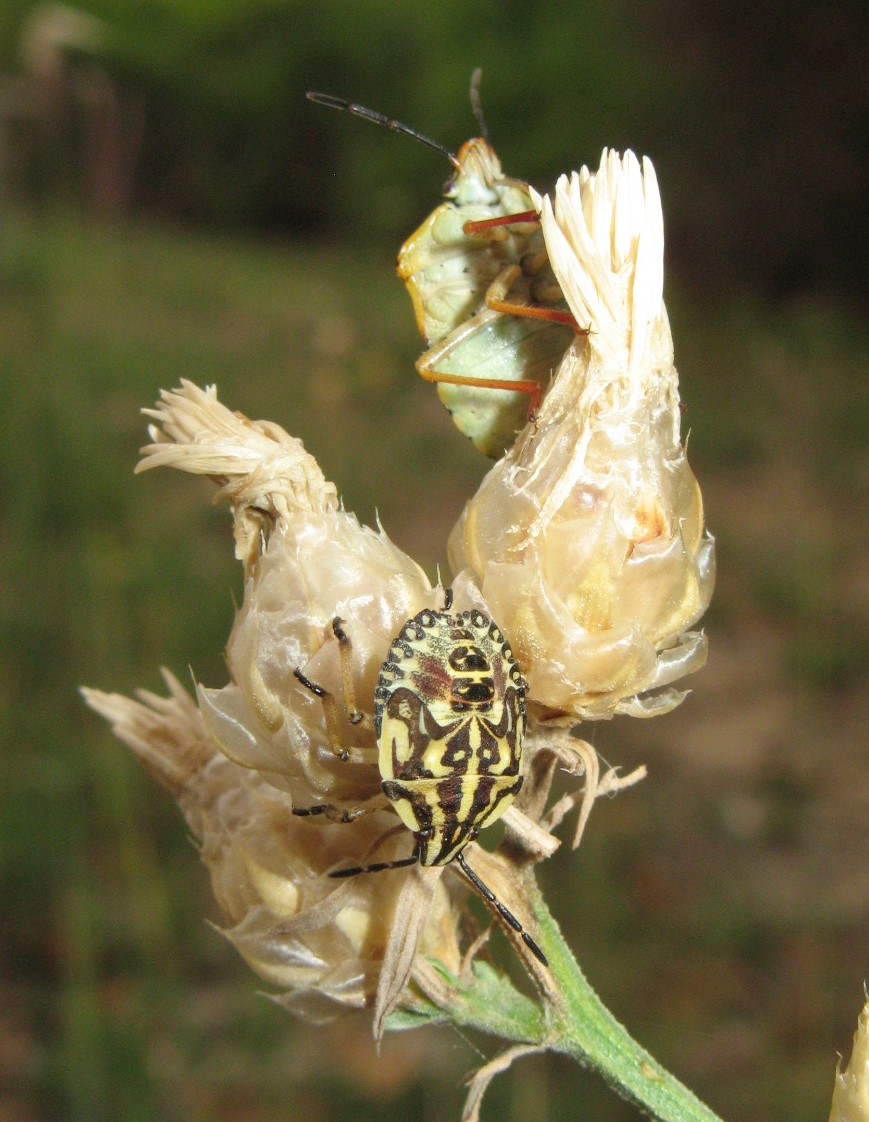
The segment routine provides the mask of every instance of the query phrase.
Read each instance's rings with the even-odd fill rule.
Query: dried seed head
[[[389,807],[355,817],[372,800],[383,801],[370,722],[351,720],[344,686],[370,711],[378,670],[401,623],[425,607],[439,606],[443,592],[433,588],[418,565],[379,531],[369,530],[338,505],[335,491],[300,442],[272,423],[253,422],[218,403],[215,392],[184,383],[147,413],[156,419],[139,468],[166,465],[212,477],[232,506],[238,555],[245,563],[245,592],[226,651],[232,681],[221,689],[198,688],[199,710],[174,682],[169,701],[144,694],[141,702],[88,691],[87,701],[112,721],[116,731],[176,794],[203,852],[218,903],[230,924],[226,934],[258,973],[286,991],[280,1001],[301,1014],[318,1019],[337,1009],[372,1004],[378,985],[401,991],[411,963],[401,964],[405,977],[385,979],[383,965],[395,928],[416,931],[412,954],[421,949],[458,969],[457,917],[444,886],[435,878],[424,900],[401,900],[405,877],[398,873],[334,880],[327,874],[336,867],[408,857],[413,840]],[[342,618],[353,637],[349,684],[342,681],[335,617]],[[329,729],[323,702],[295,676],[296,669],[335,698],[336,728]],[[329,804],[330,813],[298,818],[292,811]],[[335,734],[349,757],[336,753]]]
[[[576,340],[561,363],[533,425],[526,427],[514,446],[488,474],[452,533],[449,550],[458,589],[478,590],[505,632],[528,680],[530,700],[570,718],[607,718],[620,711],[646,716],[674,708],[685,694],[664,687],[704,664],[706,648],[702,634],[688,630],[707,607],[714,579],[713,541],[705,531],[701,495],[680,440],[679,400],[670,329],[663,301],[663,219],[652,163],[605,150],[599,171],[559,178],[554,198],[536,196],[551,264],[575,319],[592,332]]]
[[[869,1000],[867,1000],[859,1017],[850,1061],[845,1071],[837,1070],[829,1122],[869,1122]]]
[[[406,984],[412,978],[420,985],[422,957],[436,958],[454,978],[465,969],[458,945],[462,914],[445,887],[442,867],[418,867],[334,880],[335,869],[407,859],[415,840],[382,794],[371,712],[378,675],[399,628],[424,608],[441,608],[444,590],[433,588],[417,565],[381,532],[367,529],[339,506],[333,489],[302,445],[275,425],[250,421],[219,404],[215,392],[184,383],[178,391],[163,392],[140,467],[163,464],[213,477],[232,506],[238,554],[245,563],[246,587],[226,652],[232,680],[221,689],[198,687],[198,708],[170,675],[168,699],[142,692],[137,700],[87,690],[86,700],[177,797],[210,872],[215,895],[228,924],[226,934],[255,971],[285,992],[277,1000],[308,1018],[321,1019],[343,1009],[373,1004],[378,1035],[398,1003],[413,1009],[420,999]],[[599,776],[594,749],[558,730],[527,739],[525,785],[519,801],[504,816],[513,856],[468,848],[508,914],[528,929],[533,922],[516,866],[550,855],[558,843],[549,832],[577,807],[580,813],[576,844],[594,798],[640,777]],[[549,785],[556,766],[585,780],[582,794],[564,795],[547,814]],[[472,608],[480,594],[468,585],[455,593],[453,612]],[[538,974],[544,968],[518,936],[519,950]],[[329,708],[310,686],[334,699]]]
[[[284,992],[280,1002],[310,1020],[323,1020],[344,1010],[372,1004],[402,888],[401,878],[393,875],[342,881],[328,879],[329,868],[359,853],[349,846],[371,847],[383,833],[383,824],[370,817],[348,827],[323,823],[313,825],[292,815],[292,800],[254,771],[236,765],[219,752],[191,698],[168,672],[163,672],[170,692],[167,699],[140,690],[138,700],[92,690],[83,691],[87,703],[110,722],[114,732],[176,796],[210,873],[214,894],[228,924],[225,934],[259,975]],[[420,949],[456,967],[455,918],[443,884],[435,884],[430,913],[421,937]]]
[[[245,562],[245,592],[226,651],[232,681],[222,689],[199,688],[200,708],[210,732],[230,760],[265,773],[271,782],[290,792],[297,806],[305,807],[324,798],[354,807],[380,793],[377,767],[340,759],[331,747],[322,702],[294,676],[297,669],[336,698],[341,742],[348,747],[374,748],[372,729],[351,724],[345,711],[335,617],[352,622],[352,687],[363,706],[369,708],[379,670],[395,633],[409,616],[440,603],[442,593],[434,589],[419,566],[392,543],[382,530],[372,531],[339,506],[334,485],[325,480],[317,463],[298,440],[273,423],[253,422],[219,404],[213,387],[205,391],[185,381],[179,391],[163,392],[158,409],[145,411],[161,423],[149,429],[153,443],[143,448],[140,469],[166,465],[212,477],[221,487],[218,497],[230,500],[236,529],[237,552]]]

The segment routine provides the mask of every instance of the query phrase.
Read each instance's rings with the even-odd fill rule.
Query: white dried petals
[[[591,329],[566,352],[533,425],[528,425],[511,450],[492,468],[451,534],[450,556],[458,588],[474,587],[507,635],[530,685],[530,699],[568,719],[609,717],[620,712],[646,717],[675,707],[685,694],[666,686],[703,665],[707,648],[702,634],[689,630],[707,607],[714,580],[714,544],[704,527],[702,498],[681,443],[678,387],[670,330],[663,299],[663,218],[652,163],[605,151],[597,174],[586,169],[558,181],[554,198],[536,196],[552,266],[578,324]]]
[[[869,1000],[867,1000],[858,1019],[850,1062],[845,1071],[837,1070],[829,1122],[869,1122]]]
[[[170,466],[190,473],[208,475],[221,486],[214,501],[226,499],[232,503],[236,530],[236,555],[248,569],[258,556],[263,528],[285,522],[295,511],[312,513],[338,509],[335,484],[326,481],[316,461],[305,450],[301,442],[270,421],[252,421],[219,403],[214,385],[202,389],[185,379],[177,391],[163,391],[156,408],[142,411],[160,423],[148,427],[152,443],[144,447],[137,472],[160,466]]]

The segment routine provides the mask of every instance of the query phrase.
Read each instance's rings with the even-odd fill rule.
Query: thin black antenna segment
[[[482,108],[480,89],[482,74],[482,67],[477,67],[473,72],[471,76],[470,89],[470,98],[472,110],[479,127],[482,138],[488,143],[490,143],[488,130]]]
[[[458,168],[458,158],[448,148],[407,125],[369,108],[337,96],[308,90],[305,97],[314,103],[344,111],[390,130],[407,135],[426,146],[446,157],[454,167]]]

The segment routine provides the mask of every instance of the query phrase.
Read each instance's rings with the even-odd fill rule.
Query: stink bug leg
[[[293,672],[295,678],[322,702],[328,742],[331,750],[336,757],[345,762],[376,763],[376,750],[356,747],[348,748],[342,744],[339,731],[339,714],[337,702],[332,694],[322,686],[312,681],[297,667]],[[352,646],[339,616],[332,619],[332,631],[339,644],[339,652],[344,710],[351,725],[371,730],[371,717],[357,708],[352,673]],[[353,811],[344,811],[330,804],[319,804],[311,807],[293,808],[293,814],[302,817],[322,815],[333,821],[350,822],[363,815],[386,805],[385,798],[378,797]]]
[[[456,862],[475,889],[493,906],[508,925],[520,936],[527,947],[543,965],[548,967],[548,961],[542,950],[524,929],[519,921],[497,898],[494,894],[468,865],[462,852],[456,856]]]
[[[475,890],[493,907],[509,927],[519,935],[527,947],[542,964],[548,967],[548,960],[538,945],[525,930],[522,924],[468,865],[463,853],[459,852],[454,860]],[[328,874],[331,879],[343,879],[365,874],[374,873],[412,866],[420,862],[419,846],[410,857],[393,861],[372,863],[367,865],[335,870]]]
[[[345,761],[349,759],[349,750],[342,746],[338,730],[338,711],[335,699],[331,693],[321,686],[313,682],[304,675],[298,666],[293,672],[294,677],[307,689],[321,700],[324,712],[327,734],[331,750],[336,756]]]
[[[505,270],[493,283],[487,291],[485,301],[487,307],[505,314],[528,318],[535,318],[571,327],[577,335],[588,335],[591,328],[580,328],[572,313],[537,305],[528,305],[506,300],[506,296],[512,283],[520,274],[521,270],[515,266]],[[539,214],[532,210],[510,215],[503,215],[495,218],[465,222],[463,226],[464,233],[469,236],[479,235],[496,228],[524,223],[539,223]]]
[[[587,335],[589,330],[578,327],[572,313],[529,301],[537,277],[516,264],[506,265],[486,290],[483,310],[468,319],[420,358],[415,367],[422,378],[438,385],[438,394],[459,426],[485,454],[496,458],[514,441],[516,432],[535,417],[552,372],[565,352],[571,335]],[[477,390],[501,392],[494,397],[473,392]]]
[[[529,395],[528,418],[530,419],[535,415],[542,397],[542,387],[537,381],[527,380],[490,379],[458,374],[453,374],[433,368],[438,361],[440,348],[433,348],[417,362],[416,369],[423,379],[436,385],[450,385],[464,388],[475,388],[518,393]]]
[[[508,266],[486,291],[485,303],[489,309],[508,315],[530,319],[537,319],[569,327],[578,335],[588,335],[591,328],[580,328],[574,316],[569,312],[534,304],[525,304],[508,300],[507,297],[513,284],[522,275],[519,266]]]
[[[497,217],[488,219],[468,221],[463,224],[463,232],[468,236],[474,236],[486,233],[494,228],[522,224],[539,224],[539,213],[535,210],[528,210],[515,214],[501,215]]]

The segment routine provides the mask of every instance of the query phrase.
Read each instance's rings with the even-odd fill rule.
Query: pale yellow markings
[[[436,739],[429,742],[423,754],[423,762],[424,768],[437,778],[445,778],[453,774],[455,768],[445,763],[444,758],[446,751],[446,744],[444,740]]]
[[[472,821],[471,815],[471,811],[474,799],[477,793],[477,786],[472,775],[464,777],[462,789],[462,797],[459,808],[458,815],[458,820],[461,825],[466,825]]]
[[[414,813],[410,802],[403,799],[392,803],[393,808],[396,812],[402,822],[411,832],[415,832],[419,830],[421,826]]]
[[[509,789],[516,782],[516,777],[508,776],[497,780],[492,788],[491,799],[494,804],[491,811],[484,810],[477,820],[478,829],[487,827],[499,819],[512,804],[515,796],[511,794],[504,796],[499,802],[494,803],[501,791]]]
[[[378,765],[382,778],[389,780],[395,778],[394,758],[403,764],[410,758],[411,751],[407,727],[402,722],[384,715],[379,742]]]

